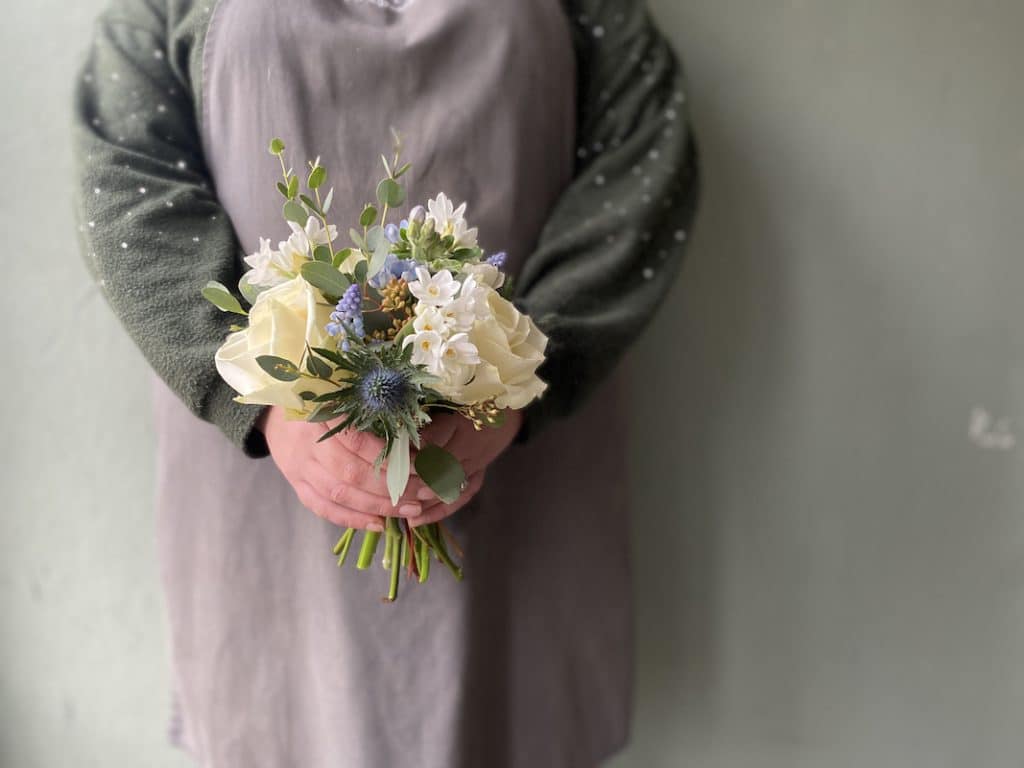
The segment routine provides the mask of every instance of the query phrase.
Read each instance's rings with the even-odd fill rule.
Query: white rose
[[[292,418],[302,418],[309,408],[299,395],[303,390],[321,394],[338,388],[324,381],[303,377],[291,382],[278,381],[265,372],[256,361],[257,356],[272,355],[286,359],[298,366],[302,360],[306,343],[311,347],[330,347],[330,338],[325,330],[332,308],[305,279],[298,277],[260,293],[249,313],[247,329],[230,334],[215,355],[216,367],[222,378],[240,394],[235,400],[242,403],[283,406]]]
[[[512,303],[503,298],[494,289],[483,289],[481,297],[490,310],[488,316],[476,322],[468,333],[468,339],[476,348],[480,361],[470,382],[460,386],[453,385],[442,388],[441,393],[455,402],[465,404],[477,403],[493,398],[499,408],[521,409],[543,393],[548,385],[535,375],[537,369],[543,361],[547,338],[527,315],[519,312]]]
[[[497,289],[503,285],[505,278],[505,274],[495,266],[486,262],[471,264],[467,264],[462,267],[462,272],[474,276],[477,283]]]

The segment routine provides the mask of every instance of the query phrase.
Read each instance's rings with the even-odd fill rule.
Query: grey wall
[[[687,59],[708,186],[688,265],[658,323],[630,355],[638,395],[633,446],[639,643],[635,742],[612,768],[760,768],[896,766],[1019,768],[1024,758],[1024,525],[1019,521],[1024,481],[1015,433],[1024,418],[1020,244],[1024,239],[1024,109],[1017,80],[1024,64],[1016,38],[1024,27],[1024,5],[1011,0],[862,2],[660,0],[655,10]],[[8,108],[0,132],[7,181],[0,188],[6,271],[0,340],[6,357],[0,409],[6,438],[0,451],[0,765],[182,767],[186,762],[163,745],[167,667],[150,516],[152,433],[147,410],[146,369],[79,267],[68,208],[66,114],[72,67],[100,1],[5,3],[0,35],[0,95]]]

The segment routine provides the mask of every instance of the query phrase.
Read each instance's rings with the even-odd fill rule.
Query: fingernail
[[[434,493],[429,487],[425,486],[419,490],[417,494],[417,499],[424,501],[429,500],[434,497]]]
[[[384,529],[383,525],[378,523],[369,523],[366,527],[367,531],[372,531],[378,533],[383,533]]]
[[[401,516],[408,517],[416,516],[420,514],[422,510],[421,504],[405,504],[400,506],[398,511]]]

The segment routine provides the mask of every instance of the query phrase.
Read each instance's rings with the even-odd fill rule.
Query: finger
[[[383,533],[384,527],[384,521],[382,517],[357,511],[335,503],[321,494],[308,482],[302,481],[294,486],[300,503],[315,514],[340,527],[346,527],[372,530]]]
[[[423,514],[408,519],[409,525],[416,527],[440,521],[448,517],[466,505],[479,491],[483,483],[485,472],[481,471],[469,478],[468,486],[456,501],[450,504],[439,503],[434,506],[425,508]]]
[[[458,430],[461,422],[469,423],[463,416],[455,414],[443,413],[433,417],[431,422],[421,432],[421,439],[424,443],[430,443],[442,447],[446,447]]]
[[[373,434],[349,428],[339,433],[332,438],[324,442],[341,444],[349,452],[358,456],[364,461],[372,465],[385,447],[385,441]]]
[[[380,470],[374,468],[372,463],[365,460],[360,456],[348,450],[344,443],[328,440],[320,450],[314,452],[315,460],[337,479],[350,485],[355,485],[370,493],[390,499],[390,494],[387,486],[386,473],[387,461],[383,464]],[[407,501],[416,501],[418,493],[427,486],[417,477],[411,475],[400,499]]]
[[[369,515],[382,517],[397,516],[409,517],[421,514],[423,510],[420,502],[413,500],[400,500],[397,509],[391,502],[390,497],[371,492],[362,487],[339,480],[336,474],[319,464],[314,464],[309,468],[306,480],[319,494],[336,504]]]

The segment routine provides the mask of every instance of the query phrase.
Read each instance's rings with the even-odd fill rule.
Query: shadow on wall
[[[775,504],[755,494],[774,490],[768,474],[782,459],[772,448],[784,416],[778,411],[791,371],[795,302],[789,298],[785,234],[778,226],[787,214],[780,190],[770,184],[774,175],[761,158],[773,157],[771,148],[744,140],[742,123],[715,111],[715,101],[698,96],[696,135],[701,155],[703,194],[692,243],[681,276],[645,337],[627,357],[632,398],[631,471],[634,499],[632,529],[638,630],[637,645],[638,684],[633,734],[633,744],[665,743],[665,734],[674,732],[691,747],[711,742],[730,698],[723,686],[728,641],[730,591],[744,586],[735,582],[729,560],[741,551],[733,540],[752,525],[758,535],[777,536],[764,516]],[[796,728],[798,657],[773,657],[772,682],[758,691],[750,691],[767,720],[759,724],[784,740]],[[769,604],[755,614],[763,620],[758,629],[774,649],[795,649],[800,607],[799,596],[762,583]],[[779,552],[769,541],[761,552]],[[765,569],[788,567],[765,563]]]

